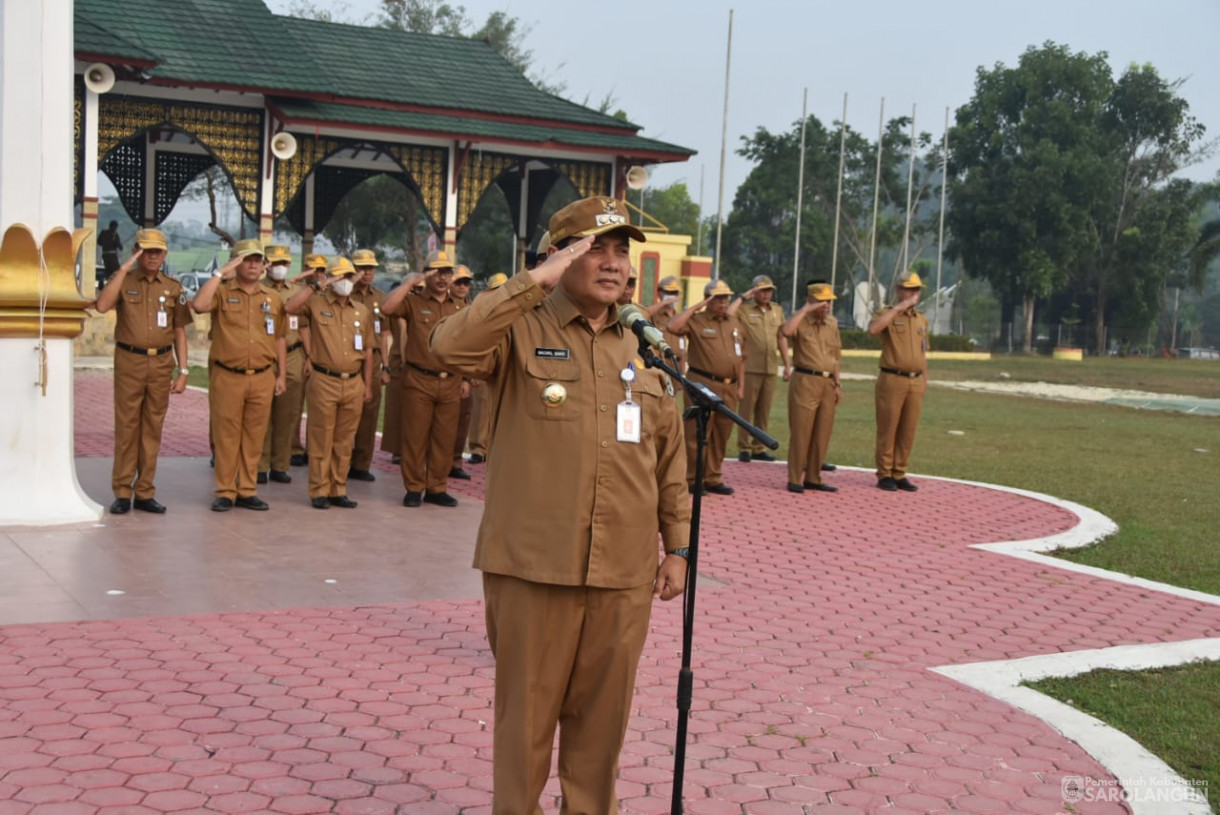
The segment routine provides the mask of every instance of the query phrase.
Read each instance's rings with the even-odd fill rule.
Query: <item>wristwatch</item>
[[[676,555],[685,559],[689,560],[690,552],[689,547],[684,547],[673,550],[667,554]]]

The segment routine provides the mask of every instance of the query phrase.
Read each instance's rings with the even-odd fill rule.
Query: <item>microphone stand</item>
[[[693,674],[691,662],[698,556],[698,549],[708,424],[714,412],[725,416],[744,429],[769,449],[774,450],[780,445],[777,441],[726,406],[722,398],[704,385],[693,382],[659,357],[648,342],[640,337],[639,352],[647,367],[660,369],[683,386],[689,405],[684,418],[693,418],[696,423],[697,456],[695,470],[687,576],[683,598],[683,630],[682,653],[677,694],[678,713],[671,809],[671,815],[681,815],[683,808],[682,798],[689,714],[693,695]]]

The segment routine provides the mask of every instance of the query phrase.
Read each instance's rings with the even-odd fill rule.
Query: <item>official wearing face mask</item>
[[[313,508],[327,509],[331,506],[354,508],[358,504],[347,496],[347,483],[352,449],[363,406],[372,399],[374,327],[370,310],[351,299],[357,273],[348,258],[338,257],[328,267],[328,276],[317,294],[307,288],[294,294],[286,305],[287,313],[307,316],[310,326],[312,374],[306,387],[309,410],[307,418],[307,444],[309,451],[309,494]]]
[[[258,468],[258,483],[265,484],[268,480],[279,483],[288,483],[292,480],[288,472],[292,451],[293,438],[297,434],[304,395],[304,364],[306,357],[300,332],[303,317],[289,314],[287,321],[286,348],[286,387],[284,392],[273,399],[271,415]],[[268,245],[266,249],[269,266],[263,284],[274,292],[284,304],[302,286],[292,284],[287,281],[291,256],[289,248],[283,245]]]

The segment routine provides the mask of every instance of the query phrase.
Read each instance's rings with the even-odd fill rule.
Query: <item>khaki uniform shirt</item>
[[[285,315],[286,323],[286,333],[285,337],[287,347],[291,348],[301,341],[299,331],[300,327],[309,327],[308,318],[304,315]],[[266,276],[261,282],[264,286],[273,290],[279,297],[282,303],[285,303],[301,289],[300,284],[291,284],[286,281],[275,281]]]
[[[150,280],[143,274],[128,274],[123,281],[116,308],[115,340],[141,349],[157,349],[174,345],[174,328],[187,326],[193,322],[181,284],[159,270]],[[165,326],[159,326],[158,314],[166,312]]]
[[[454,300],[447,296],[443,302],[439,302],[429,292],[420,293],[412,292],[406,295],[394,315],[402,317],[406,324],[406,339],[403,354],[404,362],[433,371],[442,371],[447,370],[429,348],[429,337],[436,326],[443,318],[457,313],[460,309]]]
[[[772,301],[765,310],[751,300],[744,303],[739,307],[736,315],[745,338],[746,362],[746,373],[775,375],[779,364],[778,345],[778,336],[785,322],[785,315],[781,306]]]
[[[841,343],[837,320],[828,315],[822,323],[818,323],[812,314],[807,314],[799,326],[795,335],[789,341],[792,352],[792,363],[795,368],[835,373],[841,357]]]
[[[731,379],[737,376],[739,358],[746,355],[742,333],[737,318],[726,315],[715,316],[704,310],[691,316],[683,330],[676,333],[688,338],[687,359],[690,368],[705,371],[720,379]]]
[[[382,332],[389,329],[388,317],[382,314],[381,307],[386,295],[371,285],[365,293],[354,288],[349,300],[363,305],[368,312],[370,328],[373,335],[373,350],[376,364],[389,363],[385,360],[380,360],[380,336]]]
[[[615,306],[605,327],[596,336],[560,286],[548,296],[525,271],[500,287],[477,296],[472,305],[440,324],[432,334],[432,348],[446,367],[483,380],[492,376],[493,454],[489,456],[484,515],[476,543],[475,568],[541,583],[621,589],[639,587],[656,579],[659,531],[667,552],[688,545],[690,530],[683,429],[678,405],[667,378],[638,361],[636,337],[617,323]],[[641,409],[641,443],[617,441],[617,406],[626,399],[620,372],[634,362],[637,370],[631,398]],[[558,398],[545,402],[544,392]]]
[[[384,318],[389,320],[389,326],[391,333],[390,351],[388,364],[395,373],[401,369],[405,361],[403,355],[406,339],[406,324],[402,317],[394,316],[385,316]]]
[[[221,280],[209,309],[212,314],[212,342],[209,358],[230,368],[243,369],[259,369],[277,363],[276,339],[287,336],[287,322],[282,300],[276,291],[260,283],[254,294],[245,293],[236,279]],[[270,333],[267,324],[268,319],[272,320]]]
[[[879,335],[882,348],[880,367],[893,369],[905,372],[926,371],[926,355],[928,348],[928,323],[926,317],[918,311],[906,311],[898,315]]]
[[[368,308],[350,298],[345,306],[340,304],[340,298],[329,290],[315,294],[307,301],[305,313],[309,318],[311,342],[311,362],[338,373],[354,373],[362,370],[366,352],[376,340]],[[356,350],[356,335],[361,336],[361,350]]]

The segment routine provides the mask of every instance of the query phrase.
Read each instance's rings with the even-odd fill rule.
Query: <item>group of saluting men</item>
[[[467,303],[455,289],[452,257],[440,250],[384,299],[357,300],[356,285],[372,254],[321,262],[309,257],[295,289],[277,267],[288,258],[253,241],[238,242],[231,259],[189,303],[195,312],[212,314],[210,393],[217,490],[213,508],[266,508],[256,494],[258,465],[274,400],[288,393],[292,350],[307,378],[310,497],[316,506],[353,505],[344,492],[351,461],[360,419],[373,402],[379,349],[383,381],[393,381],[393,352],[384,345],[385,320],[401,318],[401,401],[422,406],[401,428],[405,503],[451,503],[443,487],[453,463],[453,419],[468,384],[483,381],[493,419],[483,514],[473,564],[482,571],[487,635],[495,661],[492,812],[535,813],[550,771],[554,733],[560,730],[558,770],[565,812],[616,812],[615,779],[654,596],[671,600],[685,591],[691,512],[688,490],[731,494],[720,473],[730,425],[715,420],[704,484],[694,484],[693,439],[668,376],[643,364],[636,337],[619,322],[619,307],[633,296],[630,242],[647,240],[615,198],[591,197],[564,206],[549,220],[549,244],[537,264]],[[757,278],[744,305],[721,280],[707,284],[704,300],[678,313],[679,281],[665,278],[649,313],[680,349],[685,370],[755,422],[774,385],[774,351],[753,353],[751,335],[780,346],[794,415],[788,489],[818,486],[839,386],[838,328],[829,313],[834,294],[826,283],[810,283],[806,305],[785,321],[767,278]],[[152,497],[156,455],[168,396],[185,388],[187,297],[176,281],[160,272],[166,249],[164,235],[147,229],[137,236],[138,253],[115,273],[98,300],[98,310],[119,309],[115,353],[116,445],[113,511],[165,511]],[[927,323],[915,310],[921,284],[911,273],[900,280],[901,299],[869,325],[884,343],[877,389],[878,485],[884,489],[912,489],[904,473],[926,377]],[[767,457],[743,443],[742,456]]]

